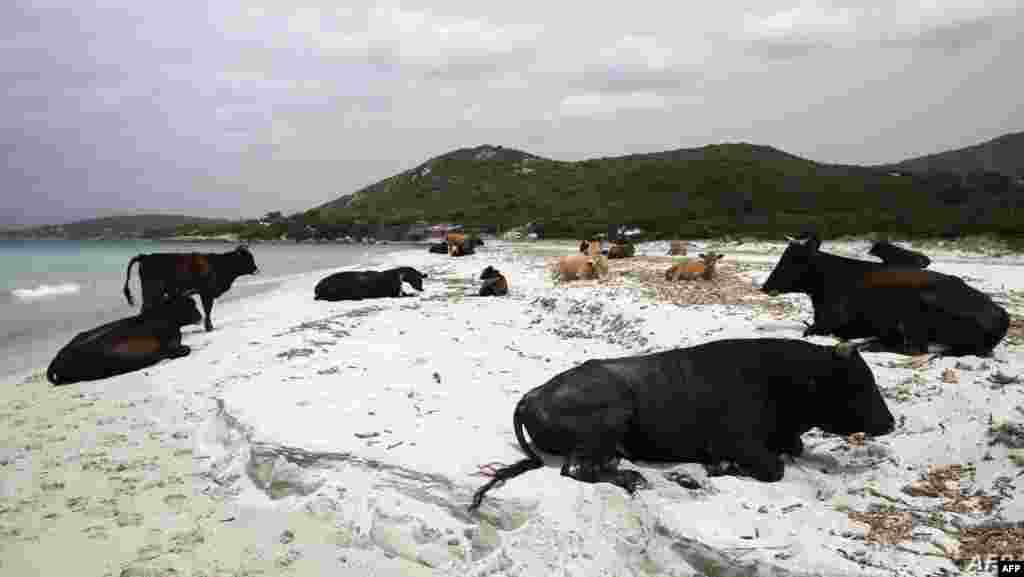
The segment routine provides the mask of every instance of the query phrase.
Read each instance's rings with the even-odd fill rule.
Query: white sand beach
[[[455,259],[419,248],[393,254],[365,269],[407,265],[428,273],[424,292],[413,297],[330,303],[313,300],[313,286],[324,274],[295,275],[274,291],[215,306],[214,332],[185,328],[192,355],[107,380],[52,388],[38,371],[0,389],[0,576],[161,576],[324,575],[597,576],[782,575],[932,576],[962,574],[952,558],[970,558],[976,551],[1011,552],[1024,559],[1024,336],[1018,323],[991,357],[919,359],[887,353],[864,353],[900,425],[893,434],[861,442],[813,431],[805,435],[806,455],[787,465],[784,479],[776,484],[729,476],[709,478],[698,464],[660,466],[622,461],[622,467],[638,469],[654,486],[631,497],[616,486],[564,479],[554,465],[529,472],[488,493],[478,514],[465,512],[472,493],[487,480],[475,475],[482,464],[522,459],[512,431],[512,409],[523,393],[584,360],[652,352],[721,338],[766,336],[799,338],[812,307],[803,294],[770,298],[755,291],[781,255],[782,243],[693,243],[694,248],[722,251],[719,281],[653,289],[648,282],[671,263],[665,242],[639,245],[638,258],[614,261],[608,279],[555,284],[546,267],[557,255],[575,252],[574,242],[489,242],[474,255]],[[1016,320],[1024,316],[1024,257],[983,255],[931,246],[932,270],[959,275],[1006,306]],[[479,273],[488,264],[504,272],[512,286],[508,297],[478,298]],[[823,250],[867,258],[867,242],[825,243]],[[684,473],[701,483],[690,490],[676,482]]]

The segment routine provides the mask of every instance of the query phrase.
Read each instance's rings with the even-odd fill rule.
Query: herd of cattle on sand
[[[1007,333],[1010,319],[1006,310],[958,277],[927,270],[929,257],[886,242],[876,242],[869,252],[882,262],[853,259],[821,251],[821,239],[812,233],[792,239],[761,289],[766,294],[803,293],[810,297],[815,314],[803,334],[865,340],[824,346],[797,339],[767,338],[725,339],[639,356],[590,360],[563,372],[523,395],[513,410],[513,432],[527,458],[499,469],[480,467],[492,479],[475,493],[469,510],[478,509],[487,491],[544,464],[539,452],[563,457],[562,475],[587,483],[610,482],[631,493],[649,485],[639,472],[617,468],[620,460],[703,463],[711,475],[743,475],[770,483],[783,478],[783,453],[797,458],[804,451],[800,435],[815,427],[833,434],[885,435],[895,429],[895,421],[861,352],[869,348],[916,355],[938,348],[942,354],[988,356]],[[140,313],[79,334],[57,353],[46,374],[54,386],[99,379],[144,368],[166,359],[188,356],[190,349],[181,343],[181,328],[203,318],[190,295],[200,295],[206,332],[212,330],[211,314],[213,300],[226,292],[237,277],[259,272],[250,250],[243,245],[227,253],[143,253],[130,260],[123,292],[130,305],[133,301],[128,287],[132,265],[137,263],[143,293]],[[426,274],[404,265],[383,271],[344,271],[323,278],[314,288],[314,299],[332,301],[410,296],[403,291],[404,282],[421,292]],[[556,271],[562,281],[597,277],[601,258],[630,258],[635,253],[631,243],[614,243],[604,251],[599,240],[581,241],[579,253],[560,257]],[[710,253],[672,265],[665,273],[666,280],[712,280],[721,254]],[[453,233],[429,251],[454,256],[472,255],[481,241]],[[508,295],[508,279],[489,265],[481,274],[480,296]],[[668,254],[685,256],[685,243],[673,241]]]

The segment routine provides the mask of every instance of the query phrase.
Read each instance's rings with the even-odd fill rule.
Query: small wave
[[[81,285],[74,283],[62,283],[64,284],[50,285],[43,284],[29,289],[15,289],[11,290],[12,295],[20,300],[32,300],[49,297],[79,293],[81,289]]]

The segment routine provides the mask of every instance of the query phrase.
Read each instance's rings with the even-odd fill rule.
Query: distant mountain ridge
[[[876,167],[885,170],[899,170],[913,173],[936,172],[950,172],[963,175],[968,173],[985,171],[998,173],[1017,178],[1024,178],[1024,131],[1009,133],[981,143],[958,149],[913,158]]]
[[[611,223],[628,222],[670,234],[712,234],[743,230],[752,234],[815,222],[835,230],[899,230],[910,225],[923,235],[953,230],[1019,230],[1018,215],[1024,208],[1024,132],[1015,132],[964,148],[872,166],[820,163],[765,145],[740,142],[563,162],[513,148],[487,144],[453,150],[306,211],[285,218],[273,226],[254,220],[234,221],[177,215],[151,214],[97,218],[65,224],[0,231],[2,237],[124,238],[168,236],[194,227],[208,234],[264,231],[277,239],[288,230],[329,229],[340,223],[376,226],[420,222],[458,222],[504,228],[537,221],[546,221],[548,234],[576,235],[585,231],[599,231]]]
[[[308,221],[342,221],[370,223],[459,222],[507,227],[539,220],[549,223],[548,234],[576,235],[584,231],[599,231],[616,222],[645,223],[650,229],[692,234],[710,234],[726,230],[767,231],[815,221],[834,230],[870,227],[897,230],[910,220],[924,234],[968,228],[989,230],[998,221],[1000,230],[1009,226],[1010,208],[1024,207],[1024,199],[1016,176],[1024,167],[1024,133],[1014,133],[962,149],[876,166],[820,163],[765,145],[740,142],[563,162],[512,148],[487,144],[454,150],[305,212]]]
[[[0,235],[22,238],[59,238],[78,239],[101,238],[138,238],[168,236],[174,233],[177,228],[188,225],[203,226],[227,224],[232,221],[225,219],[217,219],[174,214],[139,214],[131,215],[102,217],[71,222],[66,224],[37,226],[10,230],[0,230]]]

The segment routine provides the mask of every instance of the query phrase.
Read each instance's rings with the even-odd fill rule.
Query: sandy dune
[[[666,262],[667,242],[640,245],[639,258],[613,262],[609,279],[556,285],[546,267],[556,255],[574,252],[573,243],[491,243],[458,260],[419,249],[395,254],[372,268],[409,264],[429,273],[423,294],[410,298],[328,303],[311,300],[318,274],[294,278],[274,292],[217,306],[217,330],[185,329],[192,356],[103,381],[52,389],[36,375],[4,388],[0,396],[0,574],[5,575],[620,575],[930,575],[960,572],[950,558],[971,557],[975,551],[1024,553],[1024,531],[1003,527],[1024,520],[1024,383],[1009,379],[1024,374],[1021,334],[1006,339],[991,358],[943,358],[918,363],[897,354],[865,353],[900,425],[894,434],[860,443],[812,431],[805,436],[806,456],[787,466],[785,479],[772,485],[735,477],[706,478],[702,468],[688,463],[669,467],[631,463],[655,485],[632,498],[608,484],[588,485],[561,477],[554,466],[528,473],[489,493],[478,516],[465,513],[471,494],[485,480],[475,475],[480,464],[521,459],[511,429],[511,410],[522,393],[588,358],[628,355],[730,337],[799,336],[812,309],[802,294],[771,299],[755,291],[781,253],[780,243],[695,244],[692,254],[711,247],[726,254],[717,286],[695,281],[691,289],[653,287],[647,278]],[[930,249],[934,270],[961,275],[1020,315],[1024,312],[1024,258],[995,258]],[[508,298],[477,298],[478,274],[489,263],[505,273],[512,287]],[[867,243],[824,244],[829,251],[866,257]],[[676,482],[689,475],[701,488],[688,490]]]

